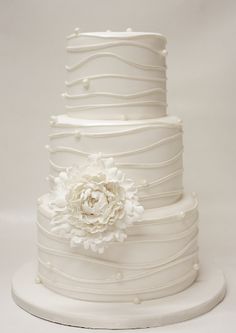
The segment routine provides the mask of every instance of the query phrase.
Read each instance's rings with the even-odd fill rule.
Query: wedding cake
[[[183,137],[182,122],[178,117],[167,115],[166,78],[166,38],[156,33],[137,33],[128,28],[126,32],[109,32],[82,33],[76,28],[74,33],[67,37],[67,57],[65,91],[62,95],[65,102],[65,114],[51,116],[50,124],[51,128],[48,148],[50,171],[48,176],[49,192],[38,199],[38,214],[37,225],[38,269],[34,282],[53,294],[65,300],[85,304],[94,304],[101,309],[105,303],[108,307],[141,307],[147,303],[179,293],[192,285],[198,276],[200,267],[198,257],[198,201],[195,193],[185,193],[183,186]],[[86,324],[84,326],[99,327],[99,324]]]

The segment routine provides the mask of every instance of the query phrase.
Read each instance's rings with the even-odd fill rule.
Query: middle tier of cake
[[[127,176],[133,180],[137,187],[140,201],[144,208],[155,208],[172,204],[181,198],[183,191],[183,164],[182,157],[183,153],[182,132],[182,127],[181,120],[176,117],[165,117],[156,119],[129,121],[106,121],[74,119],[64,115],[52,116],[51,124],[52,130],[50,136],[50,145],[47,147],[49,151],[50,175],[49,179],[53,182],[54,178],[60,172],[74,165],[80,165],[84,163],[89,155],[95,153],[100,153],[105,157],[113,157],[117,166],[125,172]]]

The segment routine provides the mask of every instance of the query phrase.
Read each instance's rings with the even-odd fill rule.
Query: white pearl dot
[[[40,205],[42,202],[41,198],[38,198],[37,201],[38,204]]]
[[[117,280],[122,280],[123,276],[122,272],[117,272],[116,277]]]
[[[161,52],[162,55],[165,56],[168,54],[167,50],[165,49],[164,48]]]
[[[46,264],[49,269],[52,269],[52,265],[51,262],[48,261]]]
[[[142,185],[147,186],[148,184],[148,183],[146,179],[142,179],[141,182]]]
[[[78,28],[77,26],[74,30],[75,34],[78,35],[80,30],[79,26]]]
[[[83,87],[86,89],[88,89],[90,84],[89,80],[90,79],[86,78],[82,80]]]
[[[200,267],[198,263],[197,263],[193,265],[193,269],[196,271],[198,271]]]
[[[36,276],[35,278],[35,282],[36,284],[40,284],[41,282],[41,280],[39,276]]]
[[[50,146],[49,145],[45,145],[45,149],[48,150],[49,150]]]
[[[180,213],[179,211],[178,218],[179,220],[183,219],[185,216],[185,212],[181,211]]]
[[[132,28],[128,28],[127,27],[126,32],[132,32]]]
[[[111,32],[111,30],[107,29],[106,32]]]
[[[66,93],[62,93],[61,95],[64,99],[66,97]]]
[[[136,304],[140,304],[141,302],[140,298],[139,297],[135,297],[133,300],[133,303]]]

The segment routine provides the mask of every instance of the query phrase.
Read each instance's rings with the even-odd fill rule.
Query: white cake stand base
[[[203,314],[207,312],[217,305],[224,298],[226,291],[226,287],[224,275],[221,271],[213,267],[201,266],[200,274],[196,282],[189,288],[178,294],[162,298],[156,300],[146,301],[140,304],[126,303],[105,303],[89,302],[72,299],[62,296],[51,291],[46,288],[41,284],[35,283],[36,269],[34,264],[30,263],[24,265],[15,275],[12,281],[12,294],[16,304],[28,312],[34,315],[44,319],[66,325],[90,328],[123,329],[138,328],[143,328],[167,325],[187,320]]]

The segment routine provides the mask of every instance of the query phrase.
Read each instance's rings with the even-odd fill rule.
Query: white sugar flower
[[[55,179],[55,187],[52,195],[51,206],[54,207],[55,214],[51,222],[52,226],[52,232],[58,233],[70,239],[71,246],[76,246],[83,245],[85,249],[90,249],[96,252],[103,253],[104,249],[113,241],[124,241],[127,236],[126,232],[126,228],[134,222],[140,220],[143,212],[143,208],[138,201],[137,190],[131,180],[126,178],[125,174],[115,166],[113,158],[102,158],[101,154],[88,156],[88,163],[81,167],[76,166],[69,169],[65,172],[60,173]]]

